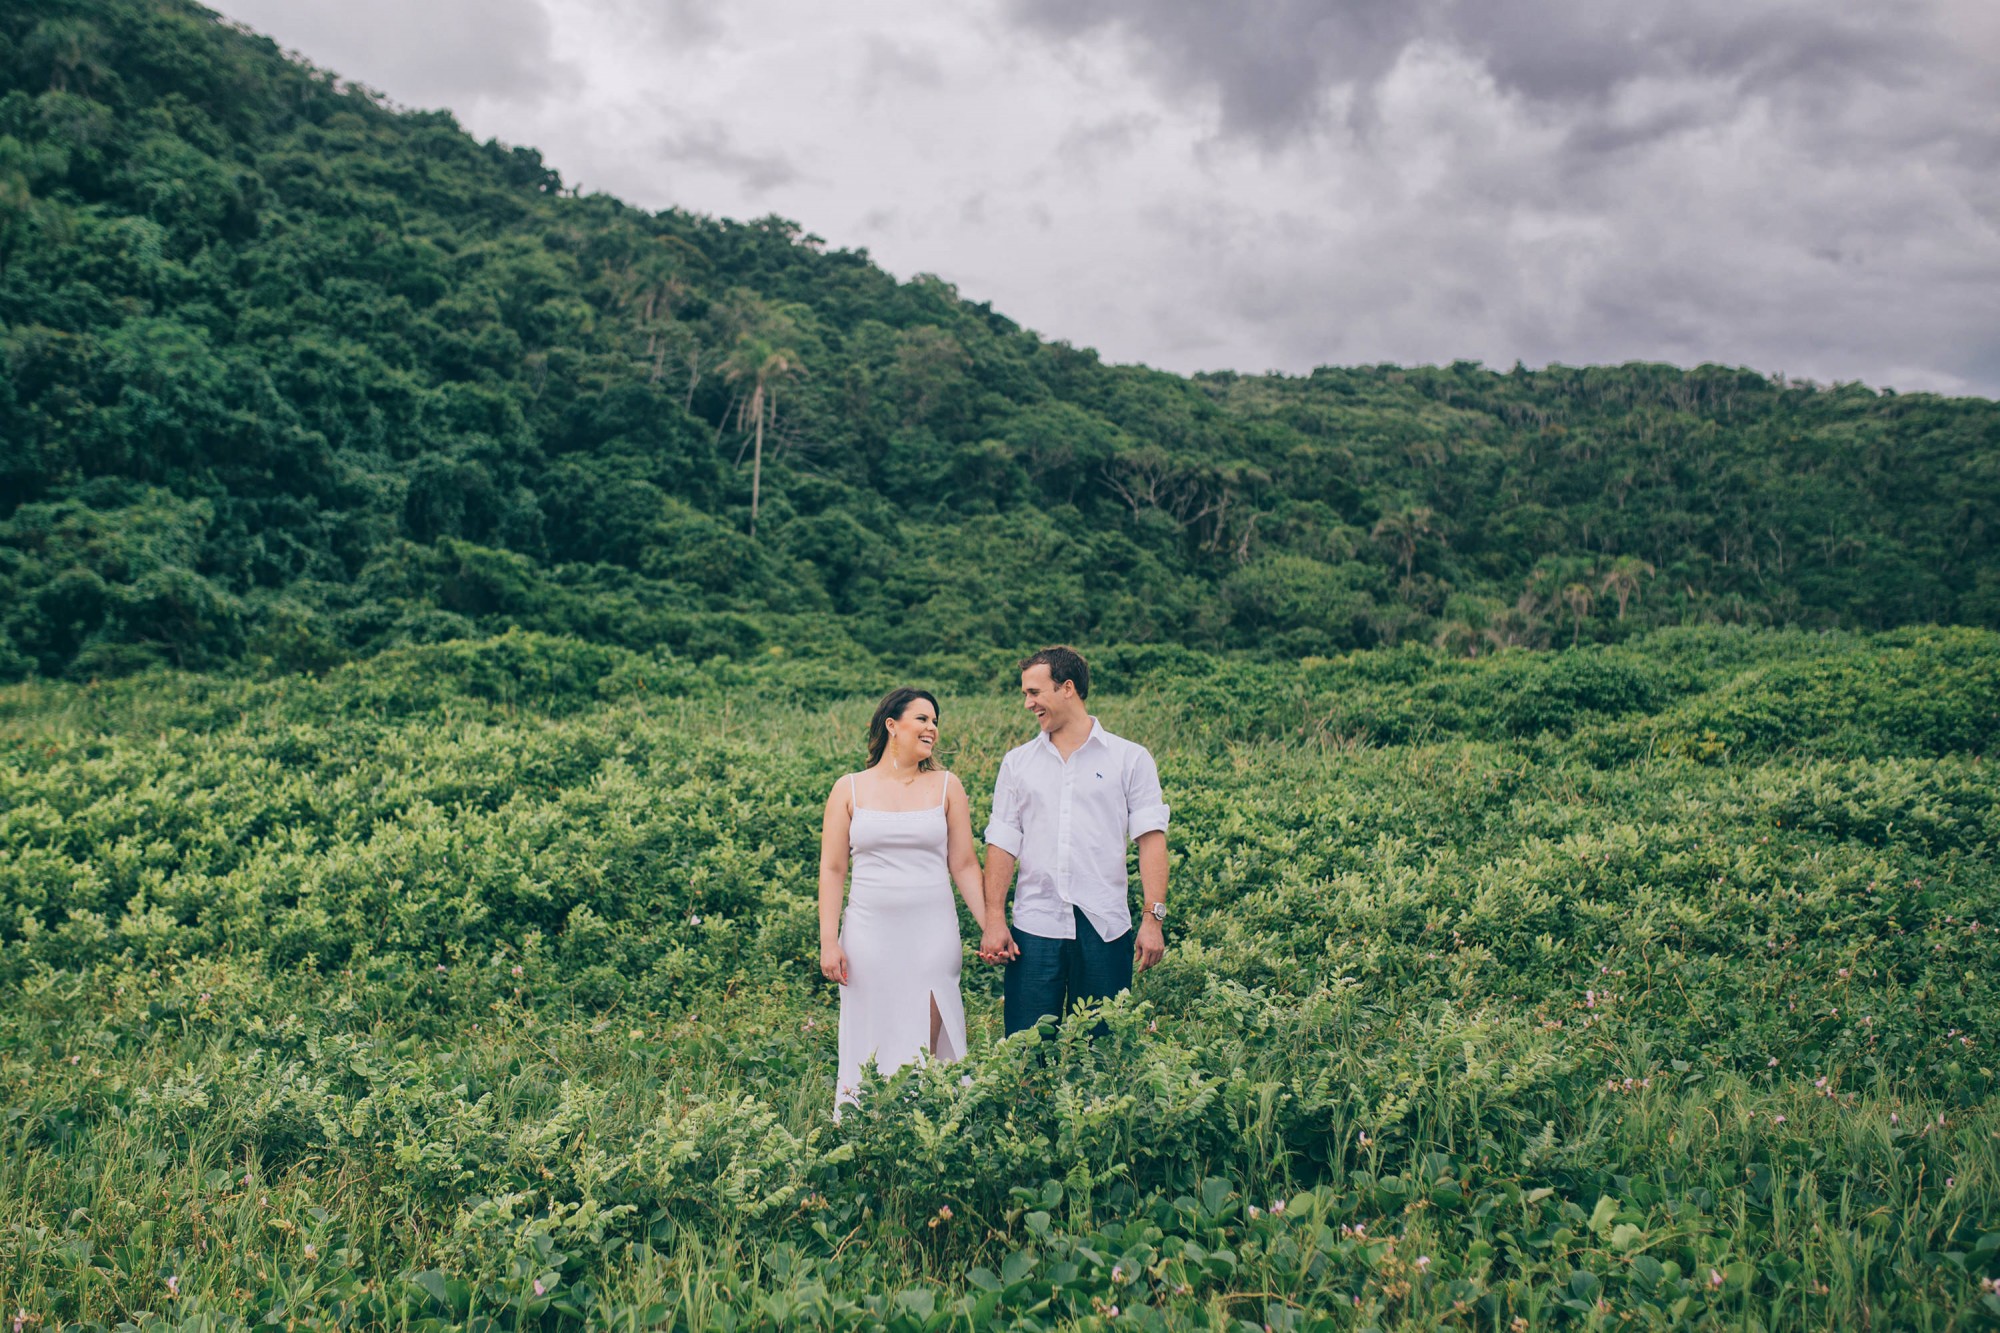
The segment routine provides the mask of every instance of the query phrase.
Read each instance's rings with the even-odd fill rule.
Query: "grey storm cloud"
[[[921,49],[900,43],[881,34],[870,34],[865,41],[865,57],[862,67],[863,92],[871,97],[885,90],[936,89],[945,83],[945,75],[935,56]]]
[[[668,161],[685,164],[734,178],[750,196],[758,196],[801,179],[801,172],[785,153],[779,151],[752,149],[739,145],[727,127],[720,122],[711,120],[693,125],[661,141],[661,152]]]
[[[1138,113],[1128,113],[1101,120],[1078,124],[1068,130],[1056,147],[1056,157],[1071,167],[1087,171],[1132,151],[1157,125],[1157,117]]]
[[[2000,386],[2000,25],[1969,0],[1795,3],[1791,0],[1594,0],[1273,0],[1227,7],[1196,0],[1006,0],[1006,13],[1022,32],[1128,61],[1165,107],[1208,107],[1212,138],[1198,156],[1213,163],[1249,146],[1279,170],[1324,178],[1319,211],[1299,195],[1285,209],[1213,209],[1196,195],[1154,208],[1151,222],[1191,250],[1190,290],[1161,316],[1192,347],[1205,319],[1218,350],[1255,339],[1274,365],[1358,358],[1442,360],[1457,354],[1527,360],[1716,359],[1941,387]]]
[[[405,104],[425,107],[454,106],[474,98],[533,101],[574,81],[578,72],[553,58],[554,28],[549,14],[534,0],[354,0],[337,5],[301,4],[296,0],[229,0],[229,16],[259,31],[272,32],[315,64],[358,79]]]
[[[1217,98],[1223,132],[1275,142],[1312,129],[1327,116],[1331,94],[1349,88],[1368,94],[1414,44],[1431,43],[1461,52],[1481,64],[1503,88],[1539,102],[1565,104],[1601,100],[1620,86],[1643,77],[1725,79],[1759,91],[1806,83],[1821,91],[1853,79],[1902,81],[1952,52],[1924,4],[1890,2],[1841,13],[1836,5],[1703,0],[1664,5],[1645,0],[1270,0],[1239,6],[1196,0],[1010,0],[1013,18],[1048,35],[1076,39],[1110,32],[1132,46],[1150,73],[1175,94],[1192,88]]]
[[[865,244],[892,272],[935,272],[1045,334],[1172,369],[1304,370],[1325,363],[1716,361],[1797,375],[1954,392],[2000,392],[2000,2],[1985,0],[1211,0],[869,0],[833,7],[801,0],[209,0],[314,60],[409,105],[449,105],[476,134],[537,146],[565,176],[648,207],[680,206],[731,217],[781,212],[837,244]]]

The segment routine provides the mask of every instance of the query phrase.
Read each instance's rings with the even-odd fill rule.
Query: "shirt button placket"
[[[1066,902],[1073,902],[1070,892],[1070,869],[1073,769],[1065,763],[1059,805],[1057,864],[1057,879],[1060,895]]]

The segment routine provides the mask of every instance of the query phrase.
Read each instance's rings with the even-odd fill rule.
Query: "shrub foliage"
[[[973,1056],[899,1072],[836,1126],[830,1118],[837,998],[814,968],[817,806],[852,764],[871,696],[809,661],[731,667],[533,635],[404,649],[314,680],[156,676],[108,685],[17,684],[0,694],[0,1106],[5,1106],[0,1296],[35,1322],[721,1328],[1568,1326],[1955,1326],[2000,1316],[2000,1117],[1994,1105],[1996,846],[1994,635],[1941,630],[1858,637],[1673,630],[1627,646],[1472,661],[1402,649],[1285,666],[1142,647],[1101,652],[1105,717],[1157,749],[1176,812],[1171,952],[1105,1020],[997,1040],[997,975],[967,957]],[[1001,669],[944,698],[951,761],[978,799],[1022,725]]]

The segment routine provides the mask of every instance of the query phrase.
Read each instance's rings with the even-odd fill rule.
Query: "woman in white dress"
[[[863,1065],[872,1058],[884,1076],[923,1053],[954,1061],[966,1052],[965,1019],[959,988],[962,954],[960,927],[951,892],[955,883],[977,928],[983,925],[984,899],[965,789],[934,757],[939,735],[939,705],[929,692],[904,686],[883,697],[869,725],[867,768],[834,783],[823,817],[819,896],[822,973],[842,985],[835,1115],[843,1104],[856,1104]],[[852,865],[852,880],[843,921],[842,898]]]

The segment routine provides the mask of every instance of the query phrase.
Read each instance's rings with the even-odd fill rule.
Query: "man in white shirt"
[[[991,818],[986,828],[985,919],[980,955],[986,962],[1005,963],[1004,1018],[1007,1035],[1034,1026],[1043,1015],[1061,1017],[1077,1002],[1102,1000],[1130,987],[1135,963],[1142,973],[1163,957],[1169,807],[1164,803],[1155,761],[1145,747],[1108,733],[1087,711],[1088,663],[1070,647],[1043,649],[1020,664],[1024,705],[1039,721],[1040,735],[1005,755],[997,778]],[[1136,841],[1144,908],[1136,931],[1132,922],[1125,846]],[[1004,909],[1018,867],[1011,932]]]

